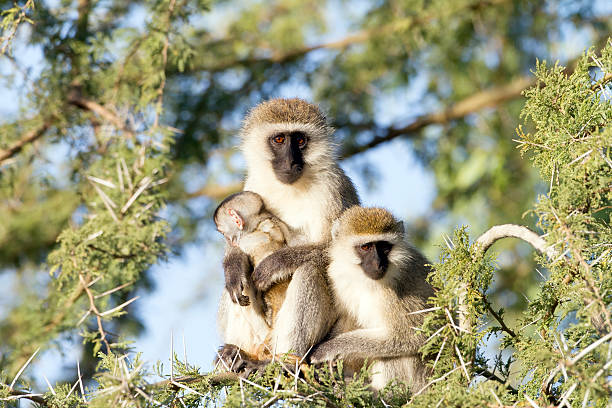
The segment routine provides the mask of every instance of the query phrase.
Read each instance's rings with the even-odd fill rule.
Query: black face
[[[361,260],[361,266],[365,274],[370,278],[374,280],[381,279],[386,273],[389,263],[388,256],[393,246],[392,244],[386,241],[376,241],[360,245],[355,247],[356,252]]]
[[[304,164],[303,153],[306,148],[308,141],[306,134],[298,131],[292,132],[282,132],[273,134],[269,139],[269,144],[273,155],[272,166],[278,180],[286,184],[292,184],[300,178],[303,172],[305,163]]]

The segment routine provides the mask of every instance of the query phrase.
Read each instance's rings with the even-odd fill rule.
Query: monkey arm
[[[416,355],[422,343],[420,336],[400,335],[389,336],[389,332],[382,329],[359,329],[352,331],[343,333],[333,338],[318,344],[312,351],[310,355],[310,363],[317,363],[339,359],[363,359],[390,358],[411,355]]]
[[[290,278],[298,267],[306,263],[314,263],[312,267],[320,267],[320,264],[328,264],[326,249],[326,245],[322,244],[310,245],[281,248],[262,260],[255,268],[252,276],[252,280],[255,288],[262,292],[267,290],[275,283]]]
[[[242,294],[248,280],[248,276],[252,269],[248,256],[238,248],[230,246],[226,252],[223,262],[225,281],[225,287],[229,294],[232,301],[241,305],[242,306],[246,306],[250,304],[249,297]]]

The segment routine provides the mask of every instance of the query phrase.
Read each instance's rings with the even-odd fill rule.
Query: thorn
[[[47,384],[49,389],[54,396],[56,396],[56,394],[55,390],[54,390],[46,376],[43,374],[42,374],[44,379]]]
[[[19,377],[30,363],[39,351],[40,349],[39,347],[30,357],[26,362],[20,369],[14,378],[9,387],[9,390],[12,390],[14,385]]]

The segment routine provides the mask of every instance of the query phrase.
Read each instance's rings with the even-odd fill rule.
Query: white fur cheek
[[[332,249],[330,254],[333,260],[328,269],[328,273],[334,292],[337,303],[357,321],[361,328],[386,329],[384,314],[387,306],[381,301],[384,297],[380,283],[367,277],[359,264],[359,260],[351,245],[337,245]]]
[[[244,156],[248,169],[255,169],[259,170],[264,167],[272,167],[268,164],[272,159],[272,153],[267,147],[267,143],[265,135],[260,132],[253,132],[244,138],[240,148]]]

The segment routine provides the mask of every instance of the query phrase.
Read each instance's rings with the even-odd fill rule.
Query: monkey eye
[[[307,139],[303,136],[298,136],[296,139],[297,143],[299,147],[304,147],[306,144]]]
[[[282,135],[277,135],[273,137],[273,141],[277,144],[283,144],[285,141],[285,136],[281,134]]]
[[[367,251],[371,249],[373,245],[372,243],[368,243],[361,245],[360,248],[362,251]]]

